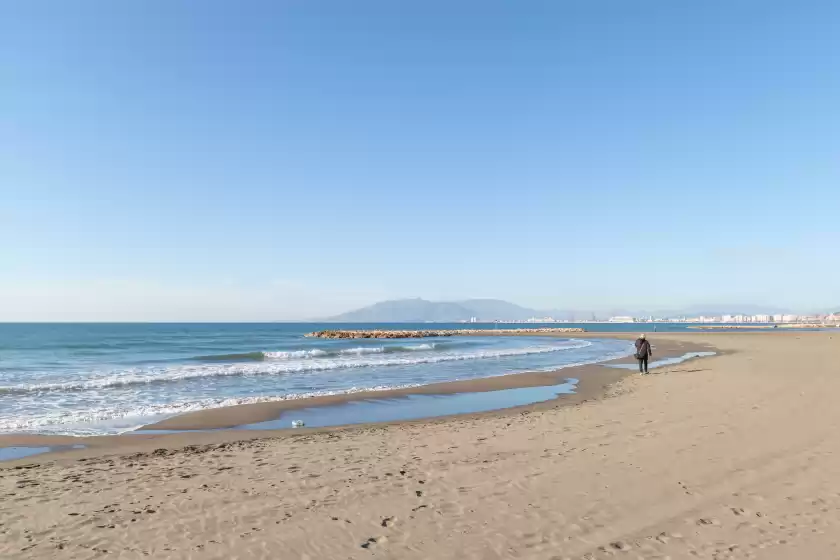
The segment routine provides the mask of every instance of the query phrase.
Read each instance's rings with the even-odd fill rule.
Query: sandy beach
[[[583,376],[580,395],[510,410],[441,419],[319,430],[272,432],[219,431],[152,436],[110,436],[93,439],[89,448],[0,463],[0,558],[533,558],[538,559],[587,558],[836,558],[840,553],[840,445],[837,438],[840,410],[835,401],[840,385],[840,332],[703,333],[657,334],[655,343],[679,348],[716,348],[721,354],[661,369],[648,376],[621,376],[621,371],[595,366]],[[238,425],[239,419],[275,415],[279,410],[257,406],[174,420],[193,427]],[[64,438],[28,440],[0,437],[0,446],[26,443],[61,444]],[[518,379],[492,383],[539,383],[534,377]]]

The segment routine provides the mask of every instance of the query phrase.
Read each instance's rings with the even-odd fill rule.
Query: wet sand
[[[145,426],[142,430],[161,431],[188,431],[229,430],[240,426],[273,420],[288,412],[308,408],[328,407],[373,399],[396,399],[413,395],[448,395],[556,385],[571,377],[579,380],[575,392],[557,397],[557,402],[569,406],[601,397],[607,388],[627,375],[628,371],[604,367],[610,364],[634,364],[635,360],[631,357],[599,363],[544,372],[521,373],[462,381],[437,383],[409,388],[336,395],[223,407],[187,413]],[[121,435],[81,437],[28,434],[0,434],[0,447],[17,446],[64,446],[74,444],[84,444],[88,450],[107,450],[115,446],[122,447],[133,445],[132,438],[142,445],[149,439],[159,439],[163,434],[129,432]],[[687,352],[710,350],[709,344],[678,340],[659,339],[654,344],[655,358],[680,357]],[[635,336],[625,333],[608,334],[600,333],[576,333],[575,338],[617,338],[632,341]],[[167,444],[171,441],[189,441],[190,437],[172,434],[162,444]],[[547,402],[523,405],[529,407],[547,406]],[[297,432],[311,433],[318,430],[300,428]],[[494,410],[471,415],[492,414],[499,412]],[[511,413],[524,406],[506,408]],[[74,451],[73,458],[85,455]],[[572,337],[564,332],[563,338]]]
[[[840,409],[835,403],[840,384],[840,335],[829,332],[657,334],[656,342],[716,347],[721,354],[665,368],[650,376],[626,376],[597,398],[566,405],[566,398],[505,411],[399,423],[308,431],[256,432],[221,431],[152,436],[111,436],[88,448],[0,464],[0,558],[96,558],[108,556],[178,558],[590,558],[835,558],[840,540]]]
[[[284,412],[305,408],[333,405],[374,398],[378,399],[395,398],[411,395],[448,395],[458,393],[483,392],[525,387],[549,386],[556,385],[571,377],[580,380],[576,393],[560,397],[565,404],[573,404],[597,397],[603,392],[605,387],[619,380],[627,372],[617,372],[598,364],[566,368],[549,372],[524,373],[461,381],[438,383],[411,388],[330,396],[284,401],[251,404],[205,410],[181,415],[143,428],[154,430],[194,430],[228,428],[267,421],[278,417]],[[655,351],[657,357],[677,356],[693,350],[706,350],[708,346],[676,341],[663,340],[658,342]],[[636,362],[631,357],[604,363],[623,363]]]

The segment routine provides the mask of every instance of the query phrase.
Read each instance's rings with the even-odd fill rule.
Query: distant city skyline
[[[689,308],[680,310],[634,311],[623,310],[606,312],[563,309],[529,309],[508,301],[493,299],[474,299],[446,302],[427,301],[418,297],[380,302],[331,317],[322,318],[327,322],[350,323],[419,323],[427,322],[448,323],[456,322],[467,323],[580,323],[599,322],[622,323],[731,323],[735,324],[768,323],[784,324],[805,323],[840,324],[840,310],[796,313],[771,307],[764,308],[762,312],[748,311],[763,308],[750,305],[732,305],[729,312],[716,311],[712,306]]]
[[[701,303],[766,305],[798,312],[837,311],[840,237],[840,111],[838,2],[807,9],[795,2],[519,2],[482,1],[405,3],[368,0],[353,2],[205,2],[9,2],[0,19],[0,199],[0,321],[270,321],[321,318],[384,300],[416,296],[440,302],[491,296],[536,309],[680,309]]]

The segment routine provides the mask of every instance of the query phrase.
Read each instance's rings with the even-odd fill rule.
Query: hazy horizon
[[[340,315],[362,309],[383,302],[421,299],[428,302],[443,303],[455,303],[489,299],[509,303],[539,312],[551,312],[572,313],[580,315],[573,317],[575,321],[590,320],[593,313],[597,315],[598,320],[604,320],[615,315],[631,313],[637,316],[651,314],[663,319],[666,313],[670,319],[681,315],[694,316],[704,313],[721,314],[792,314],[825,314],[840,311],[840,306],[814,309],[799,309],[781,308],[777,306],[748,303],[735,303],[731,304],[717,303],[695,304],[677,308],[659,308],[640,306],[608,306],[600,308],[588,308],[568,306],[536,308],[521,305],[517,302],[495,298],[464,298],[456,300],[430,300],[418,297],[408,297],[376,301],[356,307],[344,309],[325,315],[304,317],[276,317],[272,319],[237,319],[229,320],[210,318],[188,320],[176,318],[131,318],[120,320],[92,318],[40,319],[17,320],[0,318],[0,323],[171,323],[262,323],[283,322],[318,323],[332,320]]]
[[[0,321],[272,321],[323,318],[380,301],[418,296],[435,302],[490,297],[537,309],[678,309],[708,302],[830,312],[838,305],[840,177],[840,113],[836,112],[840,75],[832,55],[840,50],[840,3],[806,9],[794,2],[613,3],[393,2],[366,0],[346,4],[251,2],[244,6],[211,0],[201,5],[155,0],[135,4],[93,0],[82,3],[9,3],[0,20],[0,67],[5,78],[0,93]]]

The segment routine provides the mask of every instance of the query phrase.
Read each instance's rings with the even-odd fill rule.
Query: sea
[[[303,337],[306,333],[327,328],[442,329],[467,327],[490,330],[512,326],[491,324],[360,324],[270,323],[248,324],[5,324],[0,324],[0,433],[26,433],[88,435],[124,433],[181,413],[231,405],[420,386],[437,382],[474,379],[528,371],[547,371],[630,356],[634,350],[627,340],[484,336],[408,339],[332,340]],[[587,331],[629,331],[641,328],[633,324],[585,324]],[[659,325],[660,331],[685,330],[683,325]],[[512,325],[516,326],[577,326],[575,325]]]

